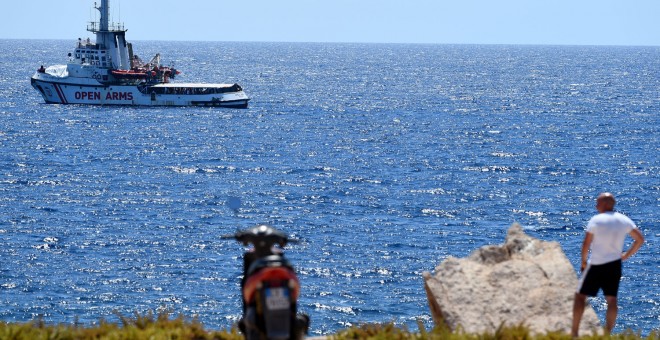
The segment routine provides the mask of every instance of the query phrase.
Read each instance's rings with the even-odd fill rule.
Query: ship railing
[[[86,48],[99,49],[99,46],[95,43],[94,43],[88,38],[85,40],[79,39],[76,46],[78,48]]]
[[[126,31],[125,27],[123,23],[110,23],[108,27],[108,32],[124,32]],[[94,32],[100,32],[100,23],[98,22],[89,22],[87,26],[87,31]]]

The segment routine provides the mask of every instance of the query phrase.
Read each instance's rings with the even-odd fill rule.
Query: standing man
[[[610,334],[615,325],[618,310],[617,301],[617,295],[622,272],[622,261],[625,261],[638,251],[644,241],[644,237],[632,220],[624,215],[614,211],[615,199],[611,193],[603,193],[598,196],[596,206],[599,213],[590,219],[587,225],[586,233],[581,250],[581,268],[582,274],[574,300],[572,331],[572,336],[577,338],[580,323],[585,307],[587,296],[595,297],[601,288],[607,303],[606,322],[605,329],[606,333]],[[626,235],[630,235],[634,241],[632,245],[626,252],[622,253]],[[591,249],[591,255],[589,264],[586,260]]]

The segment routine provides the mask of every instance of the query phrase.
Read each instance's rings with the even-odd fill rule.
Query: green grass
[[[540,335],[533,335],[526,326],[499,327],[494,333],[474,334],[468,334],[461,331],[452,331],[445,327],[437,327],[430,331],[425,330],[423,325],[420,321],[417,332],[412,332],[404,328],[397,327],[392,324],[367,324],[343,330],[332,336],[332,339],[426,339],[459,340],[572,340],[571,335],[561,332],[552,332]],[[594,335],[583,335],[579,339],[588,340],[598,340],[602,339],[619,340],[637,340],[641,339],[652,340],[660,340],[660,330],[655,330],[646,337],[640,335],[631,331],[626,331],[621,334],[615,334],[610,336]]]
[[[40,320],[27,323],[10,323],[0,322],[0,340],[85,340],[89,339],[128,340],[163,340],[170,339],[191,340],[224,339],[232,340],[244,338],[235,328],[219,331],[207,330],[195,319],[189,320],[182,316],[171,318],[169,314],[164,313],[157,316],[152,314],[142,315],[137,314],[132,318],[119,316],[121,322],[115,323],[101,321],[98,325],[88,326],[60,325],[49,325]],[[467,340],[572,340],[569,335],[562,333],[551,333],[533,336],[525,326],[501,327],[494,333],[476,334],[469,334],[459,331],[453,332],[446,328],[438,327],[430,331],[425,330],[423,324],[419,323],[418,330],[412,332],[404,327],[395,326],[392,322],[384,324],[367,324],[349,328],[328,336],[329,339],[341,340],[346,339],[432,339]],[[610,336],[596,336],[588,335],[580,338],[586,340],[608,339],[617,340],[636,340],[640,339],[655,340],[660,340],[660,330],[657,330],[645,337],[630,331]]]
[[[8,323],[0,322],[0,340],[78,340],[97,339],[120,340],[143,340],[188,339],[193,340],[230,339],[243,339],[242,335],[235,329],[224,331],[213,331],[205,330],[201,323],[195,319],[188,320],[182,316],[172,319],[169,314],[163,313],[157,316],[152,314],[142,315],[137,315],[133,318],[120,317],[120,323],[110,323],[102,320],[97,326],[48,325],[41,320],[27,323]]]

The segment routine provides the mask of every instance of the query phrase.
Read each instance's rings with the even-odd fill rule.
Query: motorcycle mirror
[[[227,198],[226,205],[236,213],[237,213],[240,208],[242,204],[240,197],[230,196]]]

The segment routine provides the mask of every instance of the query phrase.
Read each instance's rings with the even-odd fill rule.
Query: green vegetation
[[[99,339],[126,340],[163,340],[172,339],[191,340],[224,339],[232,340],[244,338],[236,329],[217,331],[207,331],[196,319],[187,320],[182,316],[173,319],[167,314],[141,316],[136,314],[134,318],[127,318],[120,316],[120,323],[110,323],[103,320],[97,325],[87,327],[66,325],[48,325],[41,321],[26,323],[8,323],[0,322],[0,340],[76,340]],[[388,322],[388,324],[367,324],[346,329],[327,337],[334,340],[351,339],[431,339],[464,340],[572,340],[569,335],[562,333],[551,333],[533,336],[525,326],[511,327],[502,327],[492,334],[466,334],[460,331],[452,332],[448,328],[437,327],[431,331],[425,330],[423,325],[419,323],[419,328],[415,333]],[[660,330],[657,330],[645,337],[630,331],[608,337],[604,336],[585,336],[580,338],[586,340],[608,339],[617,340],[636,340],[640,339],[655,340],[660,340]]]
[[[332,339],[413,339],[428,339],[433,340],[437,339],[448,340],[572,340],[571,335],[561,332],[553,332],[541,335],[532,335],[527,327],[523,326],[507,327],[501,327],[493,333],[477,334],[468,334],[461,331],[455,331],[453,332],[446,327],[436,327],[430,332],[425,330],[421,321],[418,325],[419,330],[416,332],[411,332],[404,328],[399,328],[392,324],[368,324],[343,330],[332,336]],[[646,337],[640,335],[631,331],[627,331],[621,334],[617,334],[610,336],[586,335],[579,338],[586,340],[598,340],[602,339],[615,340],[637,340],[641,339],[652,340],[660,340],[660,329],[654,331]]]
[[[146,340],[187,339],[194,340],[221,339],[243,339],[242,335],[235,329],[227,331],[207,331],[196,319],[187,320],[182,316],[173,319],[165,312],[156,317],[151,313],[144,316],[136,314],[134,318],[127,318],[119,315],[120,323],[110,323],[102,320],[98,325],[88,327],[68,325],[47,325],[41,320],[28,323],[8,323],[0,322],[0,340],[79,340],[96,339],[129,340]]]

